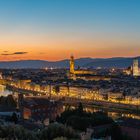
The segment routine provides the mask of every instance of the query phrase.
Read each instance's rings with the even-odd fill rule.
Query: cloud
[[[27,54],[29,52],[15,52],[13,53],[3,53],[0,55],[6,55],[4,56],[9,55],[18,55]]]
[[[25,54],[29,52],[16,52],[12,54],[16,55],[15,54],[17,55],[20,54]]]

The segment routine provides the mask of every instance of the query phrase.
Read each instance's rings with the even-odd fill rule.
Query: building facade
[[[73,74],[74,74],[75,70],[74,69],[75,65],[74,67],[74,56],[71,56],[70,61],[70,73]]]
[[[136,57],[133,61],[133,76],[140,76],[139,67],[139,63],[137,58]]]
[[[21,114],[22,119],[28,120],[29,119],[37,121],[41,121],[41,122],[47,119],[51,120],[52,121],[56,119],[56,117],[60,115],[63,111],[63,106],[61,102],[60,101],[56,101],[50,100],[43,98],[39,98],[31,97],[23,98],[23,95],[22,95],[20,96],[19,97],[19,107]]]

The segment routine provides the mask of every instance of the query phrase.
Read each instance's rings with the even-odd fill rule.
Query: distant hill
[[[94,59],[92,62],[85,65],[83,66],[88,67],[94,67],[92,68],[101,67],[108,68],[112,67],[117,68],[124,68],[128,67],[132,65],[133,61],[134,58],[125,58],[121,57],[123,58],[114,58],[100,59]],[[140,58],[138,58],[139,60],[140,62]]]
[[[89,68],[90,67],[94,68],[101,67],[107,68],[111,67],[124,68],[131,66],[134,58],[127,58],[119,57],[117,58],[96,58],[80,58],[75,60],[75,65],[76,67],[80,66],[81,67],[85,67]],[[0,64],[0,68],[43,68],[47,67],[60,68],[68,68],[69,66],[69,61],[67,58],[66,60],[56,61],[52,61],[36,60],[28,60],[12,61],[7,61],[5,62],[1,61]],[[140,62],[140,57],[138,57],[138,58]]]

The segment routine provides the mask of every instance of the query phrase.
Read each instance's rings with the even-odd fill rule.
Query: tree
[[[17,114],[14,112],[11,117],[11,121],[13,121],[16,125],[18,121],[18,119]]]
[[[16,108],[17,107],[17,103],[13,97],[14,96],[10,95],[7,97],[7,102],[9,106]]]
[[[67,138],[63,137],[59,137],[57,138],[53,139],[55,140],[69,140]]]
[[[77,110],[79,114],[82,114],[83,112],[83,106],[81,102],[80,102]]]
[[[7,107],[16,108],[17,104],[12,95],[8,95],[7,97],[1,97],[0,100],[0,104]]]
[[[57,121],[64,124],[68,126],[71,126],[73,129],[85,131],[87,127],[94,126],[102,125],[106,124],[110,124],[114,121],[112,119],[108,117],[105,113],[102,112],[90,113],[83,110],[83,107],[81,103],[80,102],[78,108],[74,109],[70,109],[70,108],[65,110],[61,115],[61,116],[57,118]]]
[[[39,140],[35,133],[27,130],[24,128],[20,126],[2,126],[4,127],[0,127],[0,138],[5,139],[12,140],[10,139],[17,140]]]
[[[115,122],[112,126],[111,131],[111,135],[113,140],[122,140],[122,134],[121,130]]]
[[[65,126],[61,124],[55,123],[51,124],[48,126],[48,128],[42,130],[40,134],[40,140],[52,140],[59,137],[64,137],[69,139],[76,138],[74,139],[79,139],[79,137],[75,131],[71,128]]]

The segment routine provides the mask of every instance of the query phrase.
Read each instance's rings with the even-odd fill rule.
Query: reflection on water
[[[115,120],[116,119],[123,117],[129,118],[138,119],[140,120],[140,115],[135,114],[127,112],[115,111],[117,112],[114,111],[106,110],[98,108],[92,107],[85,107],[84,110],[88,112],[96,112],[100,111],[106,113],[107,115]]]
[[[12,91],[7,90],[6,87],[7,86],[1,85],[0,86],[0,96],[6,96],[12,94]]]
[[[116,111],[111,111],[108,109],[109,110],[105,109],[107,110],[97,107],[99,108],[95,107],[84,107],[84,110],[87,112],[92,112],[90,113],[97,112],[102,112],[106,113],[108,117],[110,117],[115,120],[122,117],[131,118],[135,119],[139,119],[140,121],[140,115],[138,115],[131,113],[118,111],[114,112]],[[73,106],[70,106],[71,109],[75,109],[77,107]],[[66,106],[64,106],[64,111],[66,108]]]
[[[100,111],[104,112],[110,117],[114,119],[121,118],[119,117],[124,117],[138,119],[140,120],[140,115],[138,115],[131,113],[123,111],[111,111],[108,109],[109,110],[105,109],[104,109],[97,107],[99,108],[95,107],[84,107],[84,110],[88,112],[96,112]],[[6,96],[10,94],[13,94],[13,92],[6,89],[6,86],[0,85],[0,96]],[[19,93],[15,92],[17,93],[14,93],[14,97],[15,96]],[[76,108],[73,106],[71,106],[71,108]],[[64,105],[64,111],[65,109],[66,105],[65,107]]]

